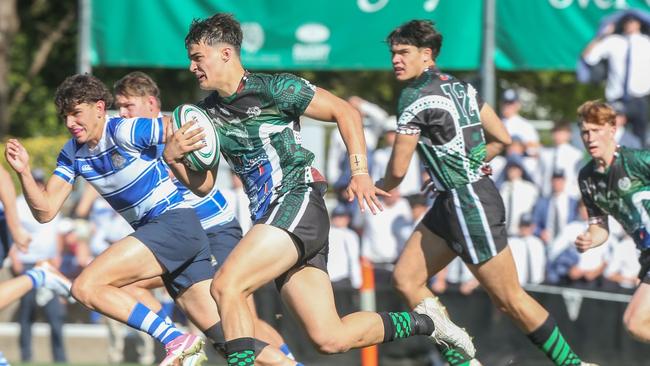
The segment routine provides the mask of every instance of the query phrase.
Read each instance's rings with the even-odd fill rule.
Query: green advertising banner
[[[595,35],[601,19],[618,11],[630,9],[638,9],[650,12],[650,0],[497,0],[495,65],[500,70],[574,70],[578,59],[583,49]]]
[[[205,18],[217,12],[232,12],[242,24],[244,35],[242,58],[245,66],[252,69],[306,69],[329,70],[343,69],[352,70],[387,69],[391,67],[390,54],[384,40],[392,29],[404,22],[416,18],[433,20],[444,36],[443,48],[437,63],[444,69],[475,69],[479,67],[481,53],[483,1],[479,0],[343,0],[318,1],[292,0],[199,0],[189,1],[167,0],[92,0],[91,61],[93,65],[112,66],[142,66],[184,68],[188,66],[184,38],[193,18]]]

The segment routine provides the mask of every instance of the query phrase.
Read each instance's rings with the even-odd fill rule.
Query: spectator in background
[[[62,331],[65,314],[65,308],[58,296],[47,288],[32,289],[31,291],[21,298],[18,313],[18,318],[20,325],[20,341],[21,361],[26,362],[32,361],[32,326],[34,322],[37,308],[43,308],[51,330],[50,334],[53,362],[66,363],[66,356]],[[12,260],[12,269],[15,275],[21,275],[35,267],[39,262],[48,261],[53,267],[58,268],[61,262],[61,246],[62,238],[58,230],[61,218],[57,216],[48,223],[41,224],[35,220],[23,194],[16,199],[18,216],[22,225],[31,236],[32,240],[27,252],[20,252],[14,249],[9,252]],[[33,169],[32,175],[40,189],[44,189],[44,172],[39,169]]]
[[[332,211],[331,218],[331,225],[329,233],[329,248],[327,268],[334,290],[337,291],[336,301],[339,314],[343,315],[351,313],[358,310],[358,306],[356,292],[361,286],[362,280],[360,262],[360,246],[358,234],[350,229],[351,214],[346,206],[340,204]]]
[[[398,189],[394,189],[389,192],[391,196],[379,198],[383,204],[384,209],[380,214],[374,215],[368,210],[360,217],[362,222],[354,224],[361,232],[361,251],[363,256],[371,261],[375,270],[375,280],[377,284],[390,285],[394,264],[398,257],[403,246],[411,232],[411,224],[413,220],[411,214],[411,209],[407,200],[400,195]]]
[[[509,160],[517,160],[524,171],[524,179],[533,182],[534,180],[534,175],[538,169],[538,160],[537,156],[528,156],[526,152],[526,147],[521,138],[519,136],[512,138],[511,144],[506,147],[505,156],[497,156],[489,163],[492,170],[492,178],[495,182],[495,184],[499,189],[507,177],[505,168]]]
[[[639,282],[638,276],[641,266],[638,260],[639,255],[634,241],[629,235],[625,235],[623,239],[612,245],[612,250],[604,274],[606,280],[605,284],[609,290],[618,291],[623,291],[632,293]]]
[[[628,121],[626,108],[624,103],[620,101],[616,101],[611,103],[612,107],[616,113],[615,123],[616,125],[616,131],[614,137],[618,145],[623,146],[630,148],[637,149],[642,149],[642,144],[640,139],[626,127]]]
[[[531,213],[539,195],[539,190],[534,184],[525,178],[529,178],[525,173],[521,160],[514,156],[509,158],[505,168],[505,174],[507,179],[500,188],[500,193],[503,199],[505,205],[506,219],[506,227],[509,236],[515,236],[519,233],[518,224],[522,215],[526,213]]]
[[[87,224],[82,220],[75,220],[68,218],[62,218],[58,227],[59,233],[62,237],[61,244],[61,262],[60,271],[68,278],[72,279],[76,278],[87,265],[91,262],[93,258],[88,242]]]
[[[397,122],[394,116],[389,116],[384,123],[384,131],[382,147],[376,149],[372,156],[373,164],[372,177],[375,182],[382,178],[385,172],[389,161],[396,135]],[[410,195],[419,194],[422,184],[422,165],[418,156],[414,155],[411,160],[406,174],[399,188],[400,195],[405,197]]]
[[[327,168],[326,175],[330,184],[334,187],[335,192],[339,195],[339,200],[346,202],[340,194],[346,188],[350,178],[350,171],[347,152],[345,145],[337,129],[333,129],[330,136],[330,144],[327,159]],[[348,101],[361,115],[364,128],[364,133],[368,157],[372,157],[388,117],[388,113],[380,107],[357,96],[351,96]],[[373,170],[372,163],[372,159],[368,158],[368,163],[371,174]]]
[[[538,132],[530,122],[519,114],[521,106],[519,95],[515,89],[508,89],[503,92],[501,103],[501,115],[503,123],[510,134],[512,138],[519,137],[526,147],[526,153],[531,156],[536,156],[540,145],[540,141]]]
[[[539,162],[536,183],[540,187],[542,195],[547,197],[552,194],[551,182],[553,173],[560,170],[564,173],[566,188],[566,192],[572,197],[579,198],[579,191],[577,183],[577,173],[583,161],[583,152],[571,144],[572,134],[571,128],[569,124],[565,122],[557,122],[552,129],[552,146],[540,149]]]
[[[437,274],[430,286],[433,291],[438,293],[442,293],[448,288],[459,291],[462,295],[470,295],[480,284],[460,257],[455,257],[448,265],[445,269]]]
[[[535,227],[532,214],[524,214],[520,217],[519,224],[519,231],[518,235],[509,238],[509,244],[516,266],[520,284],[538,284],[544,281],[546,262],[545,245],[539,238],[534,235]]]
[[[601,278],[606,264],[606,260],[611,246],[615,240],[613,236],[609,238],[608,242],[586,253],[579,254],[574,246],[575,238],[586,230],[588,226],[588,214],[586,208],[581,201],[578,206],[579,215],[574,221],[568,224],[548,246],[547,253],[547,260],[549,264],[547,268],[547,278],[550,283],[575,286],[583,288],[596,288],[602,284]]]
[[[593,66],[606,59],[608,63],[607,81],[605,91],[605,97],[608,102],[622,101],[627,111],[628,120],[635,135],[640,138],[641,142],[645,147],[647,125],[649,120],[648,107],[648,98],[650,94],[650,46],[650,37],[642,32],[643,26],[639,17],[633,13],[628,13],[618,23],[608,25],[602,33],[589,43],[583,52],[583,60],[589,65]]]
[[[566,225],[576,219],[578,214],[578,200],[569,195],[566,188],[567,184],[567,180],[563,170],[555,170],[551,177],[551,195],[538,199],[533,212],[533,219],[536,227],[535,234],[541,238],[544,243],[549,243],[554,240]]]

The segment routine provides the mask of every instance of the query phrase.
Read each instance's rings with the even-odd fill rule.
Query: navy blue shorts
[[[213,277],[215,270],[210,261],[210,250],[208,244],[208,239],[193,208],[180,208],[168,211],[159,216],[140,227],[131,235],[149,248],[166,271],[161,277],[170,295],[175,298],[185,290],[194,284]]]
[[[0,269],[2,266],[2,264],[8,255],[12,244],[12,240],[7,224],[5,216],[3,211],[0,211]]]
[[[211,254],[211,261],[215,271],[218,270],[235,247],[242,238],[242,230],[239,222],[235,219],[225,224],[213,226],[205,231],[208,237]]]

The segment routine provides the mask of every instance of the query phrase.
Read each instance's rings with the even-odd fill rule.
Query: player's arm
[[[21,251],[25,251],[28,247],[31,238],[28,232],[21,225],[18,215],[16,203],[16,193],[14,185],[8,172],[0,164],[0,200],[2,203],[8,228],[15,244]]]
[[[609,235],[609,231],[607,221],[607,216],[603,217],[590,217],[588,229],[584,232],[578,235],[575,241],[576,248],[581,253],[601,245],[607,241]]]
[[[409,134],[398,132],[395,140],[389,161],[387,165],[386,172],[383,179],[378,182],[379,187],[386,191],[390,191],[396,187],[401,183],[407,172],[413,155],[416,149],[419,138],[419,133]]]
[[[496,156],[500,154],[507,145],[511,144],[511,137],[501,120],[492,108],[486,103],[484,103],[480,111],[480,117],[484,131],[486,142],[486,147],[487,155],[485,159],[486,163],[490,161]]]
[[[183,162],[185,154],[199,149],[203,147],[203,140],[205,136],[201,128],[189,129],[197,122],[191,121],[185,124],[175,132],[172,131],[170,119],[165,119],[165,148],[163,154],[163,158],[176,178],[198,196],[205,196],[211,191],[215,183],[218,169],[218,165],[211,170],[200,172],[189,169]]]
[[[347,149],[351,168],[351,180],[347,189],[347,193],[350,201],[357,197],[361,212],[365,211],[365,204],[367,204],[373,214],[377,213],[377,209],[384,210],[376,195],[388,195],[387,193],[375,187],[368,171],[366,147],[360,114],[347,102],[335,96],[322,88],[317,88],[313,97],[303,115],[322,121],[335,121]]]
[[[18,176],[26,200],[34,217],[38,222],[43,223],[51,221],[60,210],[65,200],[72,191],[72,185],[57,175],[53,175],[48,181],[44,189],[41,189],[33,178],[29,164],[29,156],[26,150],[18,140],[14,139],[9,139],[6,145],[5,157]]]

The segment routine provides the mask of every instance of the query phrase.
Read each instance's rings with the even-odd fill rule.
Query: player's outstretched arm
[[[0,200],[3,204],[4,212],[8,228],[10,232],[14,242],[19,250],[26,251],[28,248],[31,237],[27,231],[22,226],[18,216],[16,202],[16,193],[14,185],[8,172],[0,164]]]
[[[374,215],[384,208],[376,195],[389,195],[381,189],[375,187],[373,182],[368,173],[366,144],[360,114],[347,102],[335,96],[322,88],[317,88],[314,96],[304,114],[309,117],[324,121],[335,121],[347,149],[349,155],[352,175],[350,183],[346,191],[350,201],[357,197],[360,209],[364,213],[366,203]]]
[[[38,222],[43,223],[51,221],[59,211],[63,203],[72,191],[72,185],[61,178],[57,176],[53,176],[48,181],[44,190],[39,187],[32,176],[29,164],[29,154],[21,143],[15,139],[9,139],[6,144],[5,157],[12,168],[17,174],[22,187],[25,198],[34,217]]]
[[[605,220],[605,223],[596,223],[590,224],[586,232],[579,234],[575,240],[575,244],[578,251],[582,253],[590,249],[601,245],[607,241],[609,234],[608,226]]]
[[[511,137],[501,120],[492,108],[486,103],[484,103],[480,112],[480,117],[485,134],[487,155],[485,161],[487,162],[491,161],[494,157],[500,154],[507,145],[511,144]]]
[[[419,134],[400,134],[398,133],[396,137],[384,177],[378,184],[380,188],[386,191],[390,191],[399,185],[407,173],[411,160],[416,148],[419,138]]]
[[[201,128],[189,129],[197,122],[191,121],[183,125],[175,132],[172,131],[171,124],[168,119],[165,119],[165,148],[163,154],[164,159],[176,178],[192,191],[195,195],[202,196],[207,195],[213,188],[216,178],[218,166],[204,172],[193,171],[183,164],[183,159],[186,154],[192,151],[198,150],[203,147],[203,142],[204,134]]]

